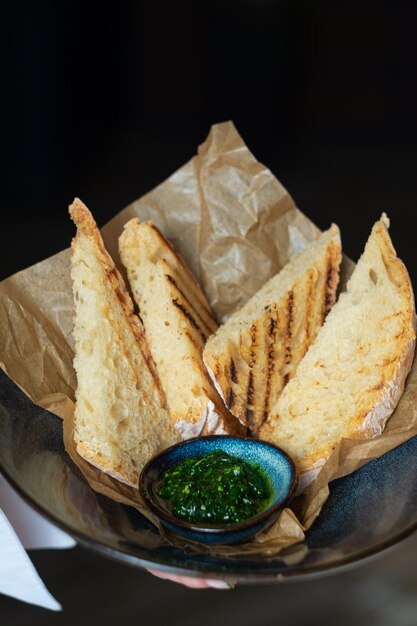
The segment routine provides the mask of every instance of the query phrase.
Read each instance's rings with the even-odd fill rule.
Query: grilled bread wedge
[[[129,281],[142,318],[146,334],[167,399],[172,421],[184,438],[206,434],[238,434],[244,432],[239,423],[226,409],[211,381],[202,361],[202,350],[207,339],[218,327],[205,296],[181,257],[175,251],[171,245],[152,222],[140,222],[135,218],[127,223],[119,241],[120,257],[127,270]]]
[[[282,447],[293,457],[300,473],[300,490],[311,482],[342,438],[354,439],[374,436],[381,433],[402,393],[406,377],[410,369],[415,349],[415,306],[411,282],[404,264],[398,259],[387,230],[389,223],[385,215],[374,226],[363,253],[348,283],[347,288],[330,312],[315,341],[299,365],[295,375],[285,388],[260,433],[261,437]]]
[[[74,437],[78,453],[88,461],[120,480],[136,486],[141,467],[159,450],[176,442],[179,438],[172,427],[163,391],[145,339],[141,322],[133,313],[133,305],[122,278],[105,248],[100,233],[90,212],[79,199],[75,199],[69,210],[78,231],[72,243],[72,276],[75,307],[74,335],[75,341],[75,354],[74,363],[77,379]]]
[[[312,342],[334,302],[339,276],[339,267],[341,259],[341,247],[339,229],[333,224],[330,229],[322,234],[307,247],[305,251],[294,258],[237,312],[232,315],[208,340],[203,353],[204,362],[215,384],[227,407],[252,433],[257,434],[289,379],[293,376],[297,366]]]

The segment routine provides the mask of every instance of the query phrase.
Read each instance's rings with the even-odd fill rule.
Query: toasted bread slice
[[[341,247],[339,229],[333,224],[330,229],[322,234],[308,246],[306,250],[294,258],[237,312],[232,315],[208,340],[203,353],[204,362],[229,410],[256,435],[289,379],[293,376],[297,366],[315,337],[334,301],[339,277],[339,267],[341,259]]]
[[[75,354],[74,363],[77,379],[74,437],[78,453],[91,463],[124,482],[136,486],[142,466],[159,450],[177,441],[178,437],[172,428],[164,394],[145,338],[141,322],[133,313],[133,305],[122,278],[105,248],[100,233],[90,212],[79,199],[75,199],[69,210],[78,232],[72,243],[72,275],[75,306],[74,335],[75,341]]]
[[[411,366],[415,347],[415,306],[411,282],[404,264],[398,259],[387,229],[389,223],[385,215],[374,226],[363,253],[348,283],[347,288],[329,314],[315,341],[299,365],[293,379],[288,383],[260,433],[261,437],[282,447],[293,457],[300,473],[300,483],[303,488],[313,479],[342,438],[364,438],[380,434],[401,396],[406,378]]]
[[[205,296],[181,257],[175,251],[171,245],[152,222],[141,223],[135,218],[127,223],[119,241],[120,256],[127,270],[129,281],[142,318],[146,334],[167,399],[172,421],[184,438],[206,434],[219,433],[236,434],[242,431],[239,423],[225,408],[209,377],[202,361],[202,351],[207,338],[216,330],[217,325]]]

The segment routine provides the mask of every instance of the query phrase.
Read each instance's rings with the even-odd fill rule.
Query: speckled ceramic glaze
[[[171,532],[188,540],[211,544],[230,544],[246,540],[275,521],[284,505],[293,493],[296,485],[296,471],[292,461],[285,452],[270,444],[252,439],[224,436],[211,436],[192,439],[173,446],[151,460],[144,468],[141,474],[139,483],[141,495],[152,511]],[[173,516],[162,506],[155,494],[154,488],[164,472],[176,466],[185,459],[205,456],[218,450],[220,450],[249,463],[261,467],[264,473],[268,477],[272,491],[271,501],[267,508],[258,515],[242,522],[222,526],[218,525],[213,526],[188,523]]]
[[[312,527],[307,533],[305,542],[267,559],[248,554],[245,558],[224,557],[207,549],[191,552],[162,542],[158,530],[135,509],[115,502],[93,491],[64,451],[61,419],[31,403],[0,369],[0,470],[19,493],[41,514],[74,537],[82,545],[136,567],[147,567],[195,577],[230,578],[247,582],[277,581],[288,578],[302,579],[337,570],[375,554],[399,541],[417,528],[417,437],[413,438],[380,458],[371,462],[352,474],[330,483],[330,496]]]

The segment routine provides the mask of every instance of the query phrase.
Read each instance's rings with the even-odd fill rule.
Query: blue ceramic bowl
[[[171,447],[151,459],[142,470],[139,481],[139,487],[142,498],[149,508],[166,528],[174,534],[186,540],[209,544],[230,544],[244,541],[273,523],[295,490],[297,479],[294,463],[284,451],[273,445],[259,440],[226,436],[207,436],[191,439]],[[169,512],[155,492],[155,487],[165,471],[169,470],[187,458],[193,458],[209,454],[217,450],[220,450],[249,463],[260,466],[270,482],[272,489],[272,496],[268,507],[257,515],[239,523],[216,525],[190,523],[176,517]]]

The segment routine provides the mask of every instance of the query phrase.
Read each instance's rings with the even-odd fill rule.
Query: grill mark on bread
[[[235,399],[235,395],[232,388],[230,386],[227,396],[226,401],[226,405],[228,409],[231,409],[233,406]]]
[[[256,363],[256,353],[257,331],[257,326],[255,322],[251,327],[249,333],[251,341],[249,356],[249,369],[247,390],[246,397],[246,402],[245,417],[249,427],[252,429],[254,426],[254,419],[253,421],[254,413],[254,392],[253,369]]]
[[[226,377],[222,376],[220,364],[220,360],[218,358],[214,360],[214,363],[209,366],[213,368],[214,380],[218,381],[218,383],[223,395],[223,399],[226,395],[225,390],[225,378]]]
[[[190,342],[196,349],[198,352],[200,349],[199,341],[198,343],[192,333],[189,328],[184,331],[185,336],[189,339]],[[178,305],[176,306],[182,306],[180,305],[182,304]],[[199,368],[202,369],[203,372],[203,368]],[[205,368],[204,371],[205,373]]]
[[[194,327],[200,334],[205,342],[210,333],[209,329],[207,327],[183,291],[179,287],[176,281],[173,276],[167,273],[165,275],[167,279],[181,297],[184,303],[184,304],[179,303],[178,298],[173,298],[172,301],[174,305],[181,309],[184,314],[188,319]],[[204,330],[201,326],[197,321],[194,316],[199,316],[198,317],[200,321],[205,327]],[[190,311],[190,310],[193,312],[194,317]]]
[[[311,325],[311,312],[313,301],[313,280],[314,276],[312,271],[308,273],[307,293],[305,315],[305,337],[303,351],[304,355],[307,350],[310,343]]]
[[[147,343],[143,326],[140,317],[135,315],[133,311],[133,303],[130,299],[126,286],[118,270],[114,267],[105,268],[105,272],[117,298],[128,317],[131,329],[138,347],[141,352],[147,367],[159,391],[163,406],[166,407],[166,397],[158,374],[156,365]]]
[[[217,323],[214,317],[214,313],[208,308],[208,304],[203,306],[200,297],[204,298],[200,288],[198,293],[195,285],[191,280],[192,277],[180,272],[178,267],[164,258],[160,258],[157,263],[162,269],[165,275],[169,275],[172,279],[170,282],[172,287],[180,293],[188,302],[190,307],[194,312],[198,319],[200,326],[203,327],[208,336],[215,332],[218,327]]]
[[[174,277],[170,274],[166,272],[165,276],[172,286],[178,293],[186,304],[187,304],[187,308],[191,310],[198,319],[200,323],[195,322],[199,327],[201,332],[204,333],[204,341],[208,338],[212,332],[204,320],[195,308],[185,293],[184,290],[179,287],[178,283]]]
[[[114,266],[110,268],[106,268],[105,272],[108,279],[113,288],[118,299],[124,307],[127,303],[127,297],[128,291],[125,285],[122,285],[120,279],[120,275],[118,271]],[[133,312],[133,306],[129,306],[130,312]]]
[[[327,260],[324,290],[324,302],[322,318],[323,323],[333,305],[335,296],[334,292],[335,274],[334,264],[333,259],[332,251],[331,249]]]
[[[238,383],[238,379],[236,367],[234,361],[232,357],[231,357],[230,361],[230,365],[229,367],[230,371],[230,375],[232,382],[237,384]]]
[[[293,313],[294,297],[294,293],[291,289],[288,294],[287,307],[287,316],[286,338],[285,345],[286,343],[285,354],[285,364],[286,366],[290,365],[292,357],[291,344],[292,335]],[[288,384],[289,376],[288,371],[284,376],[284,385]]]
[[[384,367],[388,367],[391,364],[397,361],[397,357],[395,356],[390,358],[385,358],[382,363],[383,368]]]
[[[228,409],[232,408],[236,400],[236,396],[233,390],[230,380],[236,384],[238,380],[236,367],[233,358],[231,356],[228,369],[226,371],[226,377],[228,381],[228,389],[226,399],[226,405]]]
[[[249,373],[248,381],[247,398],[247,405],[245,411],[245,417],[248,425],[252,430],[254,426],[254,422],[253,418],[254,412],[252,408],[249,408],[252,406],[254,389],[253,384],[253,375],[252,370]]]
[[[182,256],[177,252],[172,244],[151,221],[141,223],[142,226],[146,225],[148,227],[155,233],[163,247],[167,246],[173,256],[179,263],[187,276],[191,281],[193,285],[193,292],[199,302],[209,315],[212,317],[212,313],[210,307],[203,294],[201,293],[200,288],[193,274],[187,266]]]
[[[197,368],[201,373],[204,379],[207,381],[209,388],[212,388],[212,383],[209,375],[206,368],[203,363],[199,358],[196,358],[196,355],[191,353],[190,358],[193,362],[193,366]],[[197,342],[193,333],[190,328],[184,331],[185,335],[193,346],[197,354],[200,354],[201,350],[200,342]],[[207,392],[207,391],[204,387],[204,391]]]
[[[370,392],[375,391],[380,391],[384,386],[384,381],[383,383],[382,381],[377,384],[371,387],[366,391]]]
[[[192,314],[188,310],[185,305],[180,302],[177,298],[173,298],[172,303],[176,308],[182,312],[182,313],[195,329],[200,335],[204,343],[207,337],[195,320]]]
[[[213,371],[214,377],[216,380],[220,380],[221,374],[220,362],[217,358],[214,362],[214,367]]]
[[[252,432],[253,424],[253,411],[247,407],[245,410],[245,418],[248,425],[249,432]]]
[[[266,320],[268,324],[268,330],[267,337],[268,341],[267,354],[267,371],[265,387],[264,407],[261,424],[266,421],[269,413],[269,402],[271,390],[271,381],[275,366],[274,359],[274,354],[277,329],[277,320],[271,314],[271,306],[267,309],[270,314],[270,318]],[[276,309],[275,305],[274,309]]]

